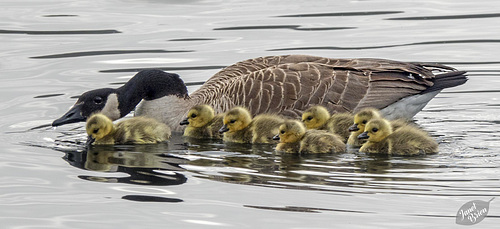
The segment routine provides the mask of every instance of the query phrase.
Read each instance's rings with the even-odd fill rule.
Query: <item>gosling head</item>
[[[197,128],[202,127],[209,123],[215,116],[215,113],[213,108],[209,105],[204,104],[202,105],[197,105],[191,108],[188,112],[187,118],[181,121],[179,125],[188,125],[188,126]]]
[[[86,143],[91,144],[94,140],[99,140],[111,133],[113,129],[113,124],[112,120],[105,115],[100,113],[92,115],[88,118],[86,125],[86,131],[89,137],[88,142]]]
[[[222,128],[218,131],[221,133],[228,132],[233,132],[241,130],[245,128],[251,123],[252,119],[250,112],[246,108],[242,107],[235,107],[231,109],[225,114],[225,115],[223,119],[223,124]]]
[[[373,108],[365,108],[355,114],[354,119],[354,123],[353,125],[349,127],[349,131],[362,133],[365,129],[365,125],[372,119],[381,118],[381,114],[380,113],[377,109]]]
[[[379,142],[383,140],[389,135],[392,133],[392,129],[391,124],[387,120],[379,118],[375,119],[373,119],[369,121],[366,125],[363,133],[358,136],[359,139],[367,139],[367,141],[372,142]]]
[[[302,120],[307,129],[317,129],[324,125],[330,117],[330,114],[326,108],[318,105],[319,106],[314,106],[308,109],[304,112],[302,116]]]
[[[300,141],[304,135],[306,131],[304,124],[297,120],[286,120],[279,128],[279,134],[273,137],[274,140],[280,140],[281,143],[292,143]]]

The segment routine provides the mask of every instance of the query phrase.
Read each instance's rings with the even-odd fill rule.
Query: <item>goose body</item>
[[[322,153],[344,152],[346,148],[345,144],[339,136],[324,130],[316,130],[314,129],[306,130],[304,126],[300,121],[294,120],[286,120],[279,128],[279,134],[274,137],[275,140],[279,140],[280,142],[276,147],[276,151],[280,152],[293,153],[313,154]]]
[[[223,126],[223,118],[224,114],[215,115],[213,108],[211,106],[204,104],[200,105],[197,105],[191,108],[188,112],[187,118],[180,122],[180,125],[187,125],[184,131],[184,136],[193,138],[198,139],[222,139],[222,134],[219,133],[219,129]]]
[[[171,130],[166,124],[158,122],[157,120],[145,117],[136,117],[121,121],[115,125],[107,116],[98,113],[91,116],[88,118],[86,126],[86,130],[89,137],[90,143],[97,145],[122,144],[151,144],[165,141],[171,137]]]
[[[312,129],[325,130],[338,135],[346,142],[350,134],[349,129],[353,122],[353,115],[349,113],[336,113],[331,115],[325,107],[318,105],[308,108],[302,115],[302,119],[307,129]]]
[[[376,119],[369,121],[366,125],[365,132],[357,137],[367,139],[367,142],[360,148],[360,152],[373,153],[385,153],[390,155],[411,156],[425,154],[433,154],[438,152],[438,143],[430,137],[427,132],[410,125],[406,125],[400,126],[397,130],[393,131],[392,128],[391,123],[384,119]]]
[[[247,107],[252,115],[263,113],[272,113],[295,118],[300,117],[305,109],[313,105],[323,105],[330,113],[347,112],[354,113],[365,107],[374,107],[382,110],[384,116],[392,119],[401,118],[411,118],[427,104],[442,89],[461,85],[467,81],[464,71],[459,71],[446,65],[402,62],[380,59],[336,59],[302,55],[288,55],[263,57],[240,62],[225,68],[206,81],[199,89],[188,95],[186,86],[178,75],[157,70],[144,70],[139,72],[125,84],[117,89],[107,88],[93,90],[83,93],[73,107],[64,115],[51,124],[55,126],[86,120],[92,113],[101,112],[114,120],[124,116],[136,108],[135,115],[152,117],[170,126],[175,132],[184,129],[178,125],[186,116],[189,109],[196,104],[207,104],[212,106],[216,113],[223,113],[235,106]]]
[[[241,107],[234,107],[227,112],[224,116],[223,125],[219,132],[224,132],[223,140],[227,142],[244,143],[273,143],[273,137],[279,132],[279,127],[284,120],[280,117],[276,115],[266,114],[261,114],[256,116],[252,119],[248,109]]]

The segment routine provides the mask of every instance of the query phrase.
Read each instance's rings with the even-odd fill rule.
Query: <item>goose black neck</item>
[[[135,108],[142,99],[147,100],[152,100],[167,96],[176,96],[182,98],[187,98],[188,94],[186,85],[184,83],[177,74],[169,73],[159,70],[141,70],[124,85],[116,90],[119,95],[119,108],[121,113],[126,115]]]

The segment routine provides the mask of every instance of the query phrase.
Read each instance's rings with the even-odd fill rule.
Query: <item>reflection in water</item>
[[[65,160],[73,166],[87,170],[103,172],[121,172],[130,175],[126,177],[85,176],[81,175],[79,178],[91,181],[114,183],[124,183],[144,185],[177,185],[185,183],[187,179],[184,175],[177,172],[184,170],[178,166],[188,160],[162,153],[168,148],[166,144],[156,144],[154,145],[120,146],[91,146],[86,150],[81,152],[77,151],[66,151]]]
[[[90,176],[79,175],[81,179],[92,181],[114,183],[126,183],[140,185],[177,185],[185,183],[187,179],[180,171],[193,172],[195,177],[222,182],[269,187],[273,188],[317,190],[335,192],[340,194],[390,192],[395,193],[406,193],[419,190],[426,191],[426,187],[412,185],[411,182],[426,182],[428,179],[411,176],[405,176],[406,171],[426,171],[430,174],[434,169],[432,165],[420,162],[426,157],[401,158],[376,155],[368,155],[360,153],[353,149],[343,154],[329,154],[307,155],[287,154],[275,153],[273,144],[246,144],[224,143],[219,140],[203,140],[186,138],[175,132],[168,144],[105,146],[93,146],[80,150],[60,150],[66,153],[64,159],[73,166],[87,170],[102,172],[123,172],[129,176]],[[74,131],[73,134],[64,135],[57,141],[61,144],[76,144]],[[395,171],[402,171],[396,176]],[[63,140],[68,137],[72,139]]]

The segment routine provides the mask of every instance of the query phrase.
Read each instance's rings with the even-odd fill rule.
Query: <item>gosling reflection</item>
[[[157,185],[161,186],[174,185],[179,185],[185,183],[188,179],[179,171],[185,171],[179,166],[188,162],[188,160],[170,155],[165,153],[168,149],[168,144],[156,144],[154,145],[100,146],[91,146],[85,150],[77,151],[65,151],[66,155],[63,157],[70,165],[86,170],[109,173],[114,172],[124,173],[128,175],[121,174],[114,176],[104,176],[95,175],[91,176],[83,175],[78,176],[79,178],[90,181],[113,183],[126,183],[140,185]]]

